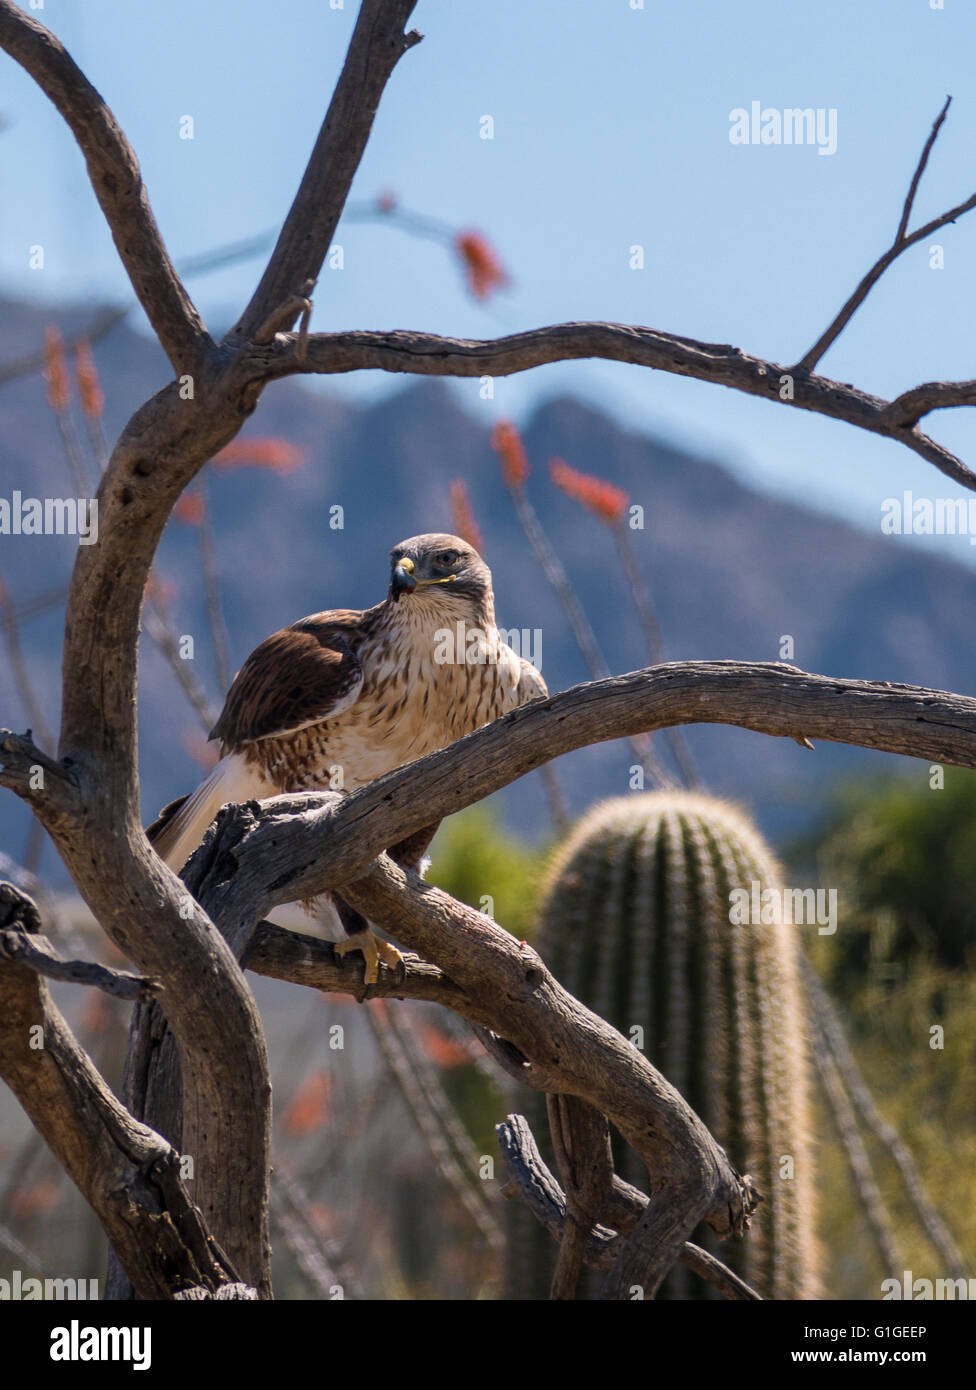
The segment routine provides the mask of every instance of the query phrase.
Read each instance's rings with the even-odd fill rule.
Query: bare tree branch
[[[115,1098],[53,1004],[43,979],[20,963],[2,960],[0,964],[0,1072],[66,1172],[95,1212],[138,1294],[145,1298],[170,1298],[181,1284],[201,1284],[213,1289],[238,1278],[208,1231],[198,1210],[188,1199],[179,1176],[179,1156],[160,1135],[137,1121]],[[36,918],[36,907],[20,893],[17,908],[28,925]]]
[[[896,244],[902,240],[906,233],[919,183],[924,172],[932,149],[947,115],[952,100],[952,96],[947,96],[944,104],[932,127],[915,170],[903,208],[902,214],[895,238]]]
[[[241,343],[253,342],[263,326],[288,327],[302,310],[301,300],[317,279],[366,144],[383,91],[399,58],[422,38],[416,31],[402,32],[417,0],[363,0],[344,64],[304,176],[257,290],[229,337]]]
[[[286,929],[268,921],[261,921],[256,927],[243,959],[244,967],[258,974],[327,992],[358,995],[362,989],[362,968],[353,958],[336,956],[332,942]],[[439,968],[414,956],[405,958],[403,979],[398,981],[395,970],[381,962],[378,981],[365,987],[363,998],[404,998],[436,1003],[463,1015],[470,1002],[465,992],[457,987]]]
[[[181,1143],[196,1161],[195,1193],[206,1219],[222,1238],[244,1279],[265,1295],[270,1291],[267,1190],[270,1144],[269,1077],[264,1037],[252,996],[233,954],[208,919],[149,848],[141,829],[138,800],[136,698],[137,654],[142,595],[163,527],[177,498],[203,464],[235,435],[258,401],[261,386],[231,351],[215,351],[169,262],[145,199],[134,158],[107,109],[57,42],[7,0],[0,0],[0,41],[40,81],[79,139],[130,276],[180,376],[134,414],[113,451],[99,490],[100,543],[78,555],[68,598],[63,659],[60,764],[51,764],[50,789],[32,785],[32,745],[7,735],[0,738],[0,781],[27,799],[51,833],[71,874],[96,918],[141,973],[166,981],[166,1016],[178,1044],[182,1088]],[[277,306],[315,275],[365,142],[382,87],[399,54],[417,40],[399,28],[412,7],[403,0],[364,0],[346,65],[304,182],[252,307],[258,327]],[[274,286],[280,274],[289,292],[280,296]],[[312,267],[290,280],[297,263]]]
[[[281,903],[307,898],[361,877],[377,853],[437,820],[485,797],[555,757],[584,746],[676,724],[725,723],[779,737],[806,737],[861,746],[958,766],[976,767],[976,698],[910,686],[812,675],[784,663],[675,662],[603,681],[586,683],[517,709],[446,748],[379,778],[352,794],[322,793],[283,796],[223,810],[185,872],[192,892],[209,878],[216,895],[207,901],[236,949],[244,949],[256,920]]]
[[[397,934],[403,941],[439,963],[470,992],[475,1020],[505,1037],[530,1059],[538,1058],[554,1079],[551,1091],[576,1096],[610,1119],[646,1164],[662,1211],[643,1216],[618,1257],[618,1271],[629,1274],[635,1257],[649,1296],[672,1263],[685,1238],[703,1218],[722,1236],[744,1231],[758,1198],[749,1180],[741,1178],[683,1098],[630,1043],[561,988],[535,951],[480,914],[401,869],[385,855],[376,860],[367,876],[343,887],[343,897],[372,921]],[[670,1248],[676,1231],[686,1223],[685,1232],[674,1251]]]
[[[897,428],[912,427],[926,414],[933,410],[976,405],[976,380],[956,382],[934,382],[924,383],[901,394],[890,403],[887,412],[892,422]]]
[[[557,1242],[562,1239],[566,1210],[565,1194],[542,1158],[527,1121],[520,1115],[509,1115],[506,1121],[496,1127],[503,1160],[515,1190]],[[584,1262],[593,1268],[610,1270],[623,1237],[631,1232],[647,1205],[648,1196],[613,1174],[611,1191],[600,1223],[595,1223],[588,1232],[584,1248]],[[738,1301],[762,1301],[759,1295],[719,1260],[691,1242],[685,1242],[676,1259],[718,1289],[726,1299]]]
[[[0,46],[34,78],[69,126],[85,157],[89,178],[132,286],[176,373],[192,372],[212,345],[202,321],[172,265],[152,213],[135,154],[108,107],[55,36],[10,0],[0,0]]]
[[[93,986],[114,997],[131,1000],[143,997],[159,987],[158,983],[133,973],[115,970],[92,961],[72,960],[66,961],[58,955],[47,938],[4,929],[0,931],[0,960],[14,961],[48,978],[66,982]],[[10,885],[0,884],[0,895]]]
[[[844,422],[903,444],[963,487],[976,491],[976,473],[949,451],[905,422],[905,408],[837,381],[749,355],[729,344],[710,344],[641,326],[596,322],[556,324],[491,340],[460,339],[413,331],[358,331],[309,335],[305,359],[297,359],[295,335],[281,335],[267,348],[254,350],[250,359],[255,376],[271,378],[303,372],[338,374],[365,369],[438,376],[503,376],[552,362],[592,358],[626,362],[727,387]],[[972,383],[950,383],[950,394],[966,386],[973,400],[947,399],[942,404],[976,404]]]
[[[606,1205],[614,1176],[609,1128],[605,1117],[575,1096],[551,1094],[547,1096],[547,1113],[557,1163],[564,1186],[565,1215],[557,1262],[550,1293],[551,1300],[570,1300],[574,1298],[585,1255],[587,1238],[592,1227],[598,1223]]]
[[[910,234],[906,234],[916,192],[932,148],[947,114],[952,97],[948,97],[931,130],[914,173],[896,234],[891,246],[866,274],[825,331],[797,365],[797,370],[811,371],[842,332],[873,287],[892,263],[907,249],[945,225],[952,222],[976,206],[976,194]]]

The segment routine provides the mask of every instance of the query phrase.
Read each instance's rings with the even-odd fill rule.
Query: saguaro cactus
[[[738,808],[708,795],[668,791],[609,800],[587,814],[555,855],[543,898],[538,949],[562,984],[639,1046],[697,1111],[741,1172],[751,1173],[765,1199],[744,1241],[716,1243],[705,1229],[695,1236],[768,1298],[799,1298],[816,1296],[816,1245],[813,1230],[813,1169],[808,1131],[807,1042],[797,968],[797,927],[784,925],[776,906],[781,880],[777,862],[756,829]],[[729,916],[732,890],[745,889],[753,902],[766,895],[765,921],[734,925]],[[659,1297],[715,1296],[708,1286],[677,1267]],[[640,1187],[647,1183],[634,1153],[620,1145],[617,1171]],[[528,1254],[523,1240],[516,1260]]]

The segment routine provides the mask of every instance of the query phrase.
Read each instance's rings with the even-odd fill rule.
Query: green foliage
[[[855,1054],[879,1110],[910,1150],[926,1187],[971,1270],[976,1270],[976,1208],[974,1185],[976,1170],[976,1114],[972,1103],[976,1088],[976,977],[918,960],[899,985],[878,981],[862,986],[852,997],[848,1019],[857,1035]],[[818,1177],[830,1200],[820,1205],[820,1238],[830,1260],[823,1279],[831,1298],[881,1299],[881,1280],[893,1272],[883,1269],[851,1182],[841,1147],[833,1136],[832,1123],[821,1100],[815,1130],[822,1138],[817,1157]],[[890,1215],[899,1262],[895,1278],[908,1268],[916,1278],[943,1279],[950,1275],[937,1251],[928,1243],[892,1159],[869,1133],[865,1141],[885,1207]],[[942,1027],[942,1037],[931,1029]]]
[[[913,781],[891,778],[847,784],[838,791],[834,809],[819,829],[792,847],[789,859],[838,891],[839,927],[835,936],[811,936],[808,953],[840,1007],[857,1060],[881,1115],[894,1127],[913,1156],[925,1186],[971,1268],[976,1268],[976,1116],[971,1099],[976,1091],[976,977],[973,973],[976,917],[976,781],[970,772],[946,767],[944,789],[932,788],[927,769]],[[817,1101],[818,1171],[831,1200],[820,1207],[820,1238],[831,1259],[824,1280],[834,1298],[881,1298],[881,1280],[893,1272],[882,1268],[823,1099]],[[901,1266],[920,1278],[947,1278],[941,1256],[929,1245],[892,1160],[882,1146],[860,1126],[891,1226]]]
[[[816,862],[818,882],[837,888],[842,925],[834,939],[821,938],[811,953],[834,991],[846,997],[870,979],[896,981],[912,962],[924,960],[951,970],[976,966],[976,779],[967,771],[946,767],[944,790],[931,790],[928,777],[913,783],[903,779],[850,784],[839,791],[836,809],[818,831],[794,847],[791,858]]]
[[[453,816],[443,824],[432,845],[428,880],[461,901],[479,910],[485,910],[484,898],[490,898],[490,916],[522,940],[531,932],[545,852],[543,848],[534,847],[499,827],[496,816],[491,809],[479,804]]]

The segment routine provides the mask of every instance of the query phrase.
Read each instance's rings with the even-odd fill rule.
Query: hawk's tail
[[[177,874],[202,840],[206,831],[223,805],[276,796],[279,790],[266,779],[256,767],[248,764],[239,752],[224,757],[194,792],[167,805],[146,832],[155,850]]]

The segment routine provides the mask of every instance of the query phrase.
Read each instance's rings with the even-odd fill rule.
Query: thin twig
[[[276,1155],[270,1190],[271,1212],[302,1273],[320,1298],[334,1299],[337,1285],[342,1289],[342,1298],[363,1299],[365,1295],[360,1283],[342,1254],[339,1245],[314,1227],[307,1216],[312,1201],[291,1166],[281,1155]]]
[[[951,101],[948,97],[929,134],[913,176],[895,238],[888,250],[880,257],[865,275],[822,335],[798,363],[795,369],[811,372],[848,323],[874,286],[891,264],[907,249],[976,207],[976,194],[908,235],[907,226],[918,185],[928,161],[929,155],[944,121]]]
[[[562,836],[568,831],[571,821],[566,802],[554,768],[551,764],[546,764],[539,770],[542,778],[549,810],[557,836]]]
[[[92,489],[92,481],[69,410],[65,407],[54,410],[64,453],[73,485],[79,498],[89,496]]]
[[[588,1234],[600,1220],[608,1200],[614,1175],[608,1124],[605,1118],[584,1102],[573,1096],[548,1094],[546,1098],[549,1124],[556,1159],[564,1189],[565,1214],[557,1261],[550,1290],[550,1300],[573,1300],[584,1261]]]

